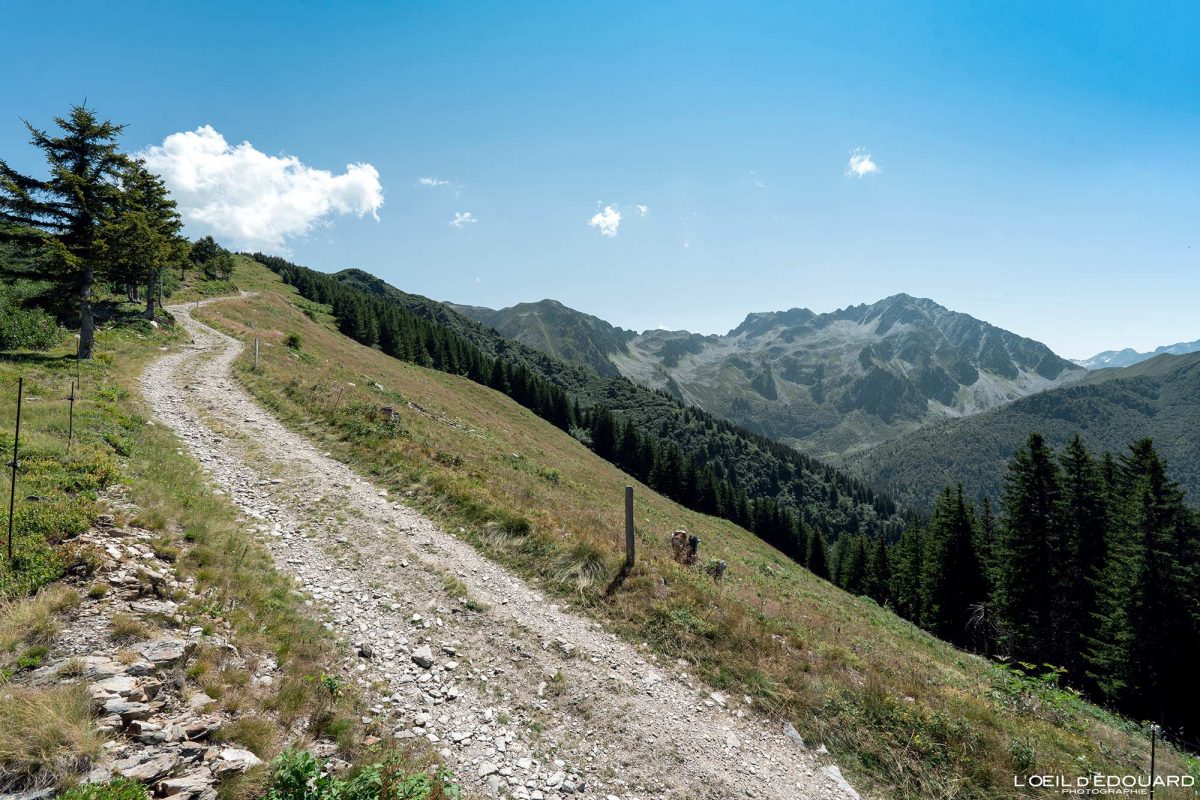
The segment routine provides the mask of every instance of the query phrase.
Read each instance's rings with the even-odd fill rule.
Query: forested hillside
[[[1041,393],[972,417],[948,421],[907,435],[846,459],[843,463],[861,478],[888,491],[904,503],[928,506],[944,486],[961,483],[969,499],[998,498],[1007,461],[1032,430],[1042,433],[1053,448],[1063,448],[1077,432],[1091,450],[1116,452],[1137,439],[1150,438],[1172,469],[1173,475],[1194,500],[1200,497],[1200,376],[1200,354],[1163,355],[1128,368],[1096,371],[1078,384]]]
[[[997,504],[985,498],[978,506],[965,498],[962,485],[943,488],[926,522],[912,520],[895,546],[850,535],[839,540],[831,556],[834,581],[850,592],[869,595],[942,638],[979,652],[1012,660],[1015,669],[1073,687],[1132,716],[1153,719],[1193,746],[1200,740],[1200,705],[1191,674],[1200,652],[1200,517],[1186,505],[1184,494],[1150,439],[1140,439],[1116,453],[1093,454],[1076,435],[1058,453],[1034,432],[1006,464]]]
[[[803,563],[812,538],[832,540],[847,532],[887,537],[898,535],[902,522],[892,501],[827,465],[677,401],[665,393],[652,391],[622,378],[604,378],[583,367],[565,363],[505,338],[440,303],[405,293],[368,274],[350,269],[333,277],[262,254],[254,256],[309,298],[332,306],[341,330],[356,340],[415,363],[461,374],[503,391],[651,486],[692,508],[721,516],[744,525]]]

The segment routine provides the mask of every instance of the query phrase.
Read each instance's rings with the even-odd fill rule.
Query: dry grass
[[[60,585],[51,585],[32,597],[13,600],[0,600],[0,673],[12,664],[15,654],[30,646],[47,644],[60,627],[59,615],[78,604],[80,598],[73,588]]]
[[[74,683],[46,688],[0,687],[0,792],[7,785],[25,785],[31,783],[46,785],[57,783],[77,770],[83,761],[98,754],[104,739],[95,729],[92,722],[90,699],[85,687]]]
[[[264,271],[255,278],[262,296],[208,306],[199,316],[238,336],[261,338],[260,371],[251,373],[247,356],[235,366],[240,377],[264,405],[338,457],[465,537],[496,558],[543,584],[545,589],[585,606],[630,642],[648,642],[662,657],[687,659],[693,671],[718,688],[749,696],[763,712],[792,721],[809,742],[825,742],[858,785],[887,797],[1009,797],[1018,760],[1031,751],[1036,772],[1075,774],[1092,768],[1124,774],[1142,771],[1148,762],[1149,745],[1137,727],[1060,691],[1029,715],[1009,695],[1029,688],[1008,686],[997,666],[944,644],[868,600],[849,596],[787,560],[751,534],[725,521],[682,508],[635,483],[638,565],[611,598],[603,594],[623,556],[622,490],[629,478],[560,431],[500,394],[464,379],[402,363],[336,334],[326,313],[301,314],[294,294]],[[680,526],[701,536],[701,559],[720,558],[730,565],[722,585],[672,562],[667,537]],[[384,405],[400,410],[400,429],[381,430],[371,410]],[[1200,767],[1172,750],[1159,752],[1164,771]],[[302,335],[305,350],[297,359],[281,343],[290,331]]]
[[[113,616],[111,620],[111,634],[113,639],[120,642],[127,642],[151,638],[152,630],[140,617],[126,613],[121,613]]]

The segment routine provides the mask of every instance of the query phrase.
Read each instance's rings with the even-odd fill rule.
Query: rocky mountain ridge
[[[750,429],[825,456],[855,452],[940,419],[970,415],[1081,378],[1086,372],[1037,342],[944,307],[931,300],[900,294],[877,301],[819,314],[805,308],[752,314],[725,335],[704,335],[683,331],[649,330],[637,335],[548,300],[495,311],[459,306],[460,311],[529,346],[592,366],[599,354],[621,374],[641,384],[663,390]]]

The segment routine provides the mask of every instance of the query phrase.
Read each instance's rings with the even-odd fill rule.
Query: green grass
[[[253,662],[270,655],[284,672],[269,688],[252,686],[247,671],[230,667],[226,650],[203,646],[189,670],[189,691],[202,687],[244,720],[223,730],[223,739],[249,747],[265,759],[274,758],[296,729],[337,735],[346,760],[379,756],[362,749],[361,698],[356,692],[323,690],[321,678],[338,664],[333,642],[318,622],[304,615],[301,598],[289,578],[274,570],[270,556],[225,497],[213,494],[206,477],[168,428],[152,423],[138,394],[137,381],[149,361],[185,341],[166,319],[157,329],[136,318],[133,305],[98,333],[96,359],[77,366],[67,343],[46,353],[0,353],[0,450],[11,456],[17,378],[24,377],[20,468],[17,487],[15,564],[0,557],[0,785],[70,784],[104,742],[94,727],[88,696],[77,683],[35,689],[4,685],[14,676],[45,662],[47,645],[82,592],[99,598],[103,583],[80,583],[79,592],[56,582],[73,563],[86,566],[91,556],[71,541],[105,510],[99,494],[109,484],[124,483],[141,511],[131,523],[155,531],[154,552],[197,581],[197,598],[183,605],[184,624],[218,632],[223,621],[232,626],[239,653]],[[119,616],[114,621],[114,651],[156,631],[143,620]],[[260,797],[270,772],[264,768],[244,775],[224,790],[224,797]],[[119,800],[141,796],[131,785],[113,783],[67,796]],[[414,770],[438,769],[436,758],[426,751],[412,751],[405,763]],[[67,449],[69,386],[79,370],[71,453]],[[78,665],[69,664],[60,674],[68,680],[78,675]],[[198,296],[218,287],[192,286],[184,290]],[[1,484],[7,501],[8,478]]]
[[[787,560],[751,534],[725,521],[691,512],[635,483],[638,565],[611,594],[605,593],[623,558],[622,491],[630,479],[559,430],[492,390],[458,377],[407,365],[338,335],[327,310],[302,300],[260,266],[238,275],[261,295],[207,306],[198,315],[236,336],[262,341],[259,371],[252,372],[248,354],[234,365],[237,375],[264,405],[333,454],[441,523],[554,595],[593,614],[630,643],[646,643],[663,659],[686,658],[689,671],[735,696],[746,694],[761,713],[793,722],[807,741],[825,743],[858,786],[883,797],[1010,798],[1014,770],[1075,774],[1085,767],[1126,774],[1142,772],[1149,763],[1149,744],[1139,728],[1063,691],[1032,703],[1014,703],[1003,669],[979,657],[956,650],[868,600],[849,596]],[[723,583],[673,563],[667,539],[679,526],[700,536],[702,560],[722,558],[730,567]],[[1160,751],[1160,768],[1180,773],[1196,764],[1170,748]],[[282,345],[289,333],[302,337],[303,360]],[[398,410],[398,420],[379,412],[383,406]]]

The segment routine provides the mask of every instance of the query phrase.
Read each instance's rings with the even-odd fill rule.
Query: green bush
[[[24,349],[37,350],[46,350],[58,344],[65,337],[65,332],[56,322],[52,316],[39,309],[25,309],[12,303],[7,297],[0,296],[0,351]]]
[[[139,782],[123,778],[119,778],[105,783],[80,785],[68,790],[59,796],[60,800],[147,800],[148,796],[145,786]]]
[[[295,333],[288,333],[283,340],[283,345],[288,348],[296,350],[300,350],[302,346],[302,340],[299,334]]]
[[[273,762],[271,783],[264,800],[443,800],[460,800],[462,791],[456,785],[449,783],[451,775],[441,768],[432,776],[423,771],[406,774],[401,770],[395,759],[361,768],[345,779],[322,773],[321,763],[308,751],[287,750]]]

